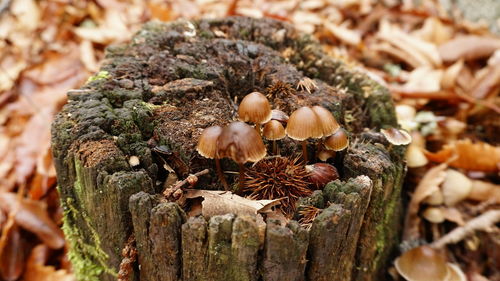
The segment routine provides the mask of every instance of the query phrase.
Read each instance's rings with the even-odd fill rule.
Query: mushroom
[[[468,196],[472,189],[472,181],[468,177],[461,173],[457,171],[449,168],[446,172],[446,176],[444,181],[442,185],[442,192],[445,206],[452,206],[463,200]]]
[[[340,129],[340,126],[337,121],[329,110],[321,106],[314,106],[310,109],[312,109],[318,118],[320,122],[322,129],[322,133],[324,137],[329,136],[333,134]]]
[[[259,92],[252,92],[244,97],[239,106],[238,111],[239,119],[240,121],[254,123],[256,127],[257,132],[261,135],[260,128],[261,124],[267,123],[271,118],[272,114],[270,105],[268,99],[264,95]]]
[[[347,148],[349,144],[349,139],[344,129],[340,128],[336,130],[336,132],[326,138],[324,142],[324,145],[327,149],[335,151],[341,151]]]
[[[262,159],[266,154],[266,148],[259,134],[251,127],[245,123],[241,122],[234,122],[223,128],[217,140],[218,149],[217,154],[219,158],[229,157],[239,165],[239,185],[242,189],[244,180],[244,171],[245,169],[244,164],[247,162],[256,162]]]
[[[429,207],[425,209],[425,210],[422,214],[424,218],[428,221],[432,223],[438,224],[443,222],[445,221],[445,217],[442,209],[438,207]]]
[[[270,121],[264,125],[263,131],[263,135],[266,139],[274,141],[273,142],[273,154],[277,154],[277,151],[276,140],[280,140],[284,138],[286,136],[285,132],[285,128],[283,126],[280,121],[274,120]]]
[[[444,256],[437,250],[428,246],[420,246],[407,251],[395,260],[395,267],[399,274],[403,276],[406,280],[413,281],[427,281],[431,280],[436,281],[442,281],[447,280],[449,274],[449,269]]]
[[[405,145],[409,144],[412,140],[411,136],[405,131],[394,128],[390,127],[392,128],[385,129],[381,129],[381,132],[389,142],[392,145]]]
[[[277,109],[273,109],[271,115],[271,120],[275,120],[280,122],[283,126],[287,126],[286,125],[289,119],[289,117],[286,113],[282,111]]]
[[[286,129],[286,134],[291,138],[298,141],[302,142],[303,155],[305,163],[307,163],[307,139],[312,138],[321,138],[323,135],[323,127],[316,113],[309,107],[301,107],[292,113],[288,121]]]
[[[219,158],[217,154],[217,140],[221,133],[223,129],[219,126],[212,126],[203,130],[203,131],[198,141],[198,144],[196,148],[199,154],[206,158],[213,159],[215,158],[217,173],[218,177],[225,189],[225,190],[229,190],[228,184],[226,180],[222,171]]]

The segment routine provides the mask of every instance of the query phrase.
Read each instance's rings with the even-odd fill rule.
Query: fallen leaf
[[[49,249],[44,245],[42,244],[37,246],[33,249],[29,258],[27,262],[26,267],[25,273],[23,276],[23,281],[72,281],[76,280],[73,274],[64,269],[56,270],[54,266],[46,265],[48,252]]]
[[[404,32],[398,27],[389,23],[384,19],[380,24],[379,32],[375,36],[397,47],[407,54],[410,57],[412,57],[419,62],[420,66],[427,66],[431,67],[440,66],[442,62],[436,46],[421,39],[410,35]]]
[[[439,46],[439,54],[444,62],[453,62],[460,59],[469,60],[473,60],[481,58],[489,57],[494,51],[500,48],[500,39],[491,37],[468,35],[470,36],[463,36],[457,37],[450,41],[444,44]]]
[[[493,146],[483,142],[472,143],[468,138],[464,140],[459,140],[443,146],[442,149],[434,153],[426,151],[425,153],[428,159],[435,162],[442,163],[451,160],[449,165],[452,167],[475,171],[494,172],[499,171],[500,155],[500,147]],[[456,157],[456,159],[452,160],[451,157]]]
[[[500,63],[492,66],[488,66],[485,70],[485,75],[476,78],[473,82],[470,91],[471,96],[477,99],[483,99],[487,98],[491,94],[495,94],[500,87]]]
[[[360,45],[361,41],[361,35],[358,31],[351,29],[349,29],[343,26],[330,23],[326,22],[328,23],[324,23],[324,26],[328,29],[326,30],[330,31],[333,36],[337,38],[341,41],[349,45],[351,45],[357,47]]]
[[[464,65],[464,64],[463,60],[459,60],[445,70],[442,77],[441,82],[441,87],[444,89],[450,89],[454,87],[458,77]]]
[[[221,215],[231,213],[238,215],[255,215],[258,213],[265,213],[271,209],[271,207],[278,205],[280,200],[253,200],[242,197],[227,191],[196,190],[188,190],[186,194],[186,198],[194,198],[203,197],[204,199],[202,203],[202,213],[205,218],[208,218],[217,215]]]
[[[24,243],[20,233],[19,227],[15,223],[6,231],[1,233],[6,236],[1,238],[4,246],[0,249],[0,276],[5,280],[17,280],[21,275],[24,269]]]
[[[443,24],[438,18],[434,17],[428,17],[424,22],[422,28],[413,32],[412,35],[416,36],[422,39],[434,44],[439,45],[449,40],[453,35],[453,29]]]
[[[418,216],[418,212],[420,204],[425,198],[429,196],[433,193],[439,190],[439,185],[446,179],[446,174],[447,164],[443,163],[428,170],[419,183],[416,188],[412,196],[411,195],[411,200],[408,206],[408,209],[405,221],[405,227],[403,236],[403,240],[407,241],[418,238],[419,234],[418,227],[420,220]]]
[[[432,92],[436,92],[441,89],[440,84],[443,75],[443,71],[435,69],[428,67],[420,67],[415,69],[411,72],[407,83],[404,84],[403,89],[407,91]]]
[[[20,199],[18,198],[17,194],[6,192],[0,192],[0,202],[2,202],[0,209],[8,213],[15,212],[15,220],[18,225],[27,230],[35,234],[48,246],[53,249],[59,249],[63,247],[65,243],[64,237],[61,230],[52,220],[49,216],[45,207],[41,201],[36,201],[24,198]]]

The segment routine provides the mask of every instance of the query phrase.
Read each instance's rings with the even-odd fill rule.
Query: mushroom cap
[[[317,115],[322,127],[322,130],[323,136],[327,136],[331,135],[337,131],[338,129],[339,131],[340,126],[337,121],[329,110],[321,106],[313,106],[312,109],[315,113]]]
[[[349,139],[344,129],[338,129],[336,132],[325,139],[324,144],[327,149],[335,151],[341,151],[345,149],[349,146]]]
[[[279,121],[285,126],[289,119],[289,117],[286,113],[282,111],[277,109],[273,109],[272,112],[271,120],[275,120]]]
[[[262,93],[258,92],[252,92],[244,97],[239,106],[238,110],[239,120],[245,122],[250,122],[256,124],[262,124],[268,122],[271,118],[271,107],[268,100]]]
[[[411,136],[405,131],[403,130],[399,130],[395,128],[389,128],[387,129],[381,129],[381,132],[391,144],[396,145],[405,145],[409,144],[412,140]]]
[[[255,129],[243,122],[233,122],[222,129],[222,131],[217,140],[218,150],[217,154],[219,158],[229,157],[239,164],[243,164],[249,161],[252,162],[256,162],[262,159],[266,154],[266,148],[260,136]]]
[[[217,140],[223,129],[219,126],[210,126],[212,127],[205,128],[202,133],[198,141],[196,149],[200,155],[206,158],[213,159],[216,157],[217,151]]]
[[[441,223],[445,221],[445,218],[444,213],[442,209],[438,207],[427,207],[422,214],[424,218],[428,221],[432,223],[436,223],[437,224]]]
[[[283,126],[280,121],[274,120],[270,121],[264,125],[263,130],[263,135],[266,139],[271,140],[278,140],[282,139],[286,136],[285,132],[285,128]]]
[[[286,134],[291,138],[295,140],[301,141],[305,140],[309,138],[321,138],[323,135],[323,129],[319,119],[316,113],[309,107],[301,107],[292,113],[288,121],[286,129]]]
[[[468,177],[461,173],[457,171],[449,168],[446,172],[446,176],[444,181],[442,185],[442,192],[445,206],[452,206],[463,200],[468,196],[472,189],[472,181]]]
[[[440,252],[428,246],[421,246],[412,249],[406,252],[396,259],[395,264],[396,269],[400,275],[402,275],[406,280],[413,281],[427,281],[431,280],[436,281],[444,281],[449,275],[449,271],[448,266],[444,257]]]

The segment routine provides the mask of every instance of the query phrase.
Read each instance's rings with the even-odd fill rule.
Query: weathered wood
[[[181,228],[184,218],[183,212],[176,203],[161,202],[153,196],[143,192],[133,195],[130,199],[130,209],[132,213],[132,219],[138,252],[139,262],[141,264],[140,277],[144,280],[171,281],[176,281],[180,278],[181,268],[181,251],[180,247],[181,243]]]
[[[322,211],[314,221],[312,226],[310,235],[309,252],[308,256],[310,261],[307,274],[309,280],[327,281],[344,280],[342,274],[344,269],[339,267],[344,256],[340,255],[342,249],[345,243],[350,243],[350,237],[347,235],[349,230],[349,223],[352,218],[351,211],[346,209],[341,205],[337,204],[333,204]]]
[[[344,173],[351,178],[363,175],[369,177],[373,182],[369,204],[363,222],[358,243],[353,276],[353,280],[378,280],[383,279],[385,274],[382,270],[387,264],[390,253],[394,251],[397,246],[402,211],[400,197],[405,168],[403,161],[399,158],[402,154],[400,148],[394,146],[390,152],[382,145],[378,145],[373,143],[386,143],[380,134],[368,133],[363,136],[363,141],[350,148],[344,160]]]
[[[325,198],[328,204],[332,204],[317,217],[312,226],[309,248],[309,260],[311,261],[308,268],[308,280],[350,280],[356,251],[358,243],[359,232],[364,220],[364,215],[368,206],[372,186],[369,178],[365,176],[361,176],[356,178],[352,178],[346,183],[338,181],[338,180],[327,185],[323,192]],[[330,254],[336,258],[324,258]]]
[[[260,245],[258,227],[255,218],[247,216],[237,216],[233,223],[231,251],[232,249],[232,259],[231,263],[232,267],[230,280],[239,281],[258,281],[257,269],[259,245]]]
[[[280,221],[271,220],[267,222],[262,269],[262,276],[264,281],[279,281],[283,280],[296,281],[300,281],[305,280],[305,268],[307,260],[306,256],[309,239],[309,235],[308,231],[300,227],[298,223],[294,221],[285,226],[281,225]]]
[[[120,252],[131,232],[136,236],[139,250],[140,276],[133,277],[142,281],[179,279],[190,280],[314,280],[318,278],[332,278],[367,281],[381,279],[390,254],[397,242],[401,184],[404,173],[403,149],[389,146],[377,131],[384,126],[397,126],[391,97],[387,90],[343,63],[325,54],[318,43],[285,23],[269,19],[255,19],[237,17],[218,20],[184,21],[148,24],[135,37],[132,44],[110,48],[102,71],[88,82],[83,91],[69,93],[69,101],[53,125],[53,150],[64,213],[64,230],[70,244],[69,256],[79,281],[114,280],[121,257]],[[223,125],[233,119],[236,113],[234,101],[253,91],[268,92],[278,81],[291,87],[289,92],[271,94],[271,104],[289,113],[302,105],[322,105],[331,111],[349,132],[353,145],[348,151],[340,153],[331,162],[341,171],[342,179],[300,203],[326,209],[313,224],[312,237],[293,220],[285,227],[276,222],[268,222],[263,246],[253,242],[260,241],[252,219],[229,215],[210,218],[191,218],[185,224],[183,213],[176,205],[162,203],[150,194],[161,192],[166,176],[163,160],[181,180],[191,173],[210,168],[212,174],[199,178],[198,186],[210,189],[220,188],[211,160],[202,158],[195,150],[197,140],[203,128],[214,125]],[[279,142],[281,154],[291,156],[298,151],[298,146],[288,138]],[[335,229],[327,218],[333,216],[329,203],[342,207],[342,217]],[[318,86],[309,93],[295,88],[304,78],[312,78]],[[223,160],[223,170],[237,170],[235,163]],[[131,156],[139,157],[139,165],[132,167],[128,163]],[[368,188],[358,177],[366,175],[373,184]],[[331,256],[342,257],[342,261],[331,261]],[[129,196],[140,191],[146,191],[133,197],[129,203]],[[232,184],[236,180],[228,174],[228,181]],[[160,146],[163,152],[151,152]],[[366,128],[373,129],[371,133],[363,133]],[[309,144],[312,153],[316,144]]]
[[[206,272],[207,280],[230,280],[231,272],[232,254],[231,243],[233,223],[235,216],[232,214],[210,217],[208,229],[208,264]]]
[[[206,271],[207,263],[207,242],[208,244],[207,223],[203,217],[193,217],[188,219],[186,223],[182,225],[182,271],[183,281],[200,281],[207,280],[207,275]]]

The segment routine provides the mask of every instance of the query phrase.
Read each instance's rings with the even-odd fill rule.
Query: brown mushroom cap
[[[327,149],[335,151],[339,151],[343,150],[347,148],[349,144],[349,140],[347,135],[344,129],[339,129],[333,134],[325,139],[324,144]]]
[[[289,119],[289,117],[286,113],[282,111],[277,109],[273,109],[272,112],[271,120],[274,120],[279,121],[285,126]]]
[[[256,124],[262,124],[268,122],[271,118],[271,108],[268,99],[262,94],[258,92],[252,92],[244,97],[239,106],[238,110],[239,120],[245,122],[250,122]]]
[[[270,121],[264,125],[263,130],[263,135],[266,139],[271,140],[278,140],[282,139],[286,136],[285,132],[285,128],[283,126],[280,121],[274,120]]]
[[[327,136],[331,135],[337,131],[338,129],[339,131],[340,126],[337,121],[329,110],[321,106],[313,106],[312,109],[315,113],[317,115],[322,127],[322,130],[323,136]]]
[[[222,127],[218,126],[210,126],[212,127],[205,128],[202,133],[199,139],[198,144],[196,148],[199,154],[206,158],[213,159],[216,157],[217,151],[217,140],[222,131]]]
[[[412,249],[406,252],[398,258],[396,259],[395,264],[396,269],[401,276],[410,281],[427,281],[431,280],[436,281],[444,281],[450,274],[445,258],[436,250],[428,246],[421,246]]]
[[[266,154],[266,149],[260,136],[255,129],[243,122],[234,122],[223,128],[221,133],[218,138],[217,142],[218,146],[218,157],[221,158],[227,157],[232,159],[236,162],[240,164],[248,162],[256,162],[263,158]]]
[[[317,115],[310,107],[301,107],[292,113],[288,121],[286,129],[286,134],[292,139],[301,141],[305,140],[309,138],[321,138],[323,135],[323,128]]]
[[[405,145],[409,144],[412,140],[411,136],[405,131],[403,130],[399,130],[395,128],[389,128],[387,129],[381,129],[381,132],[391,144],[396,145]]]

